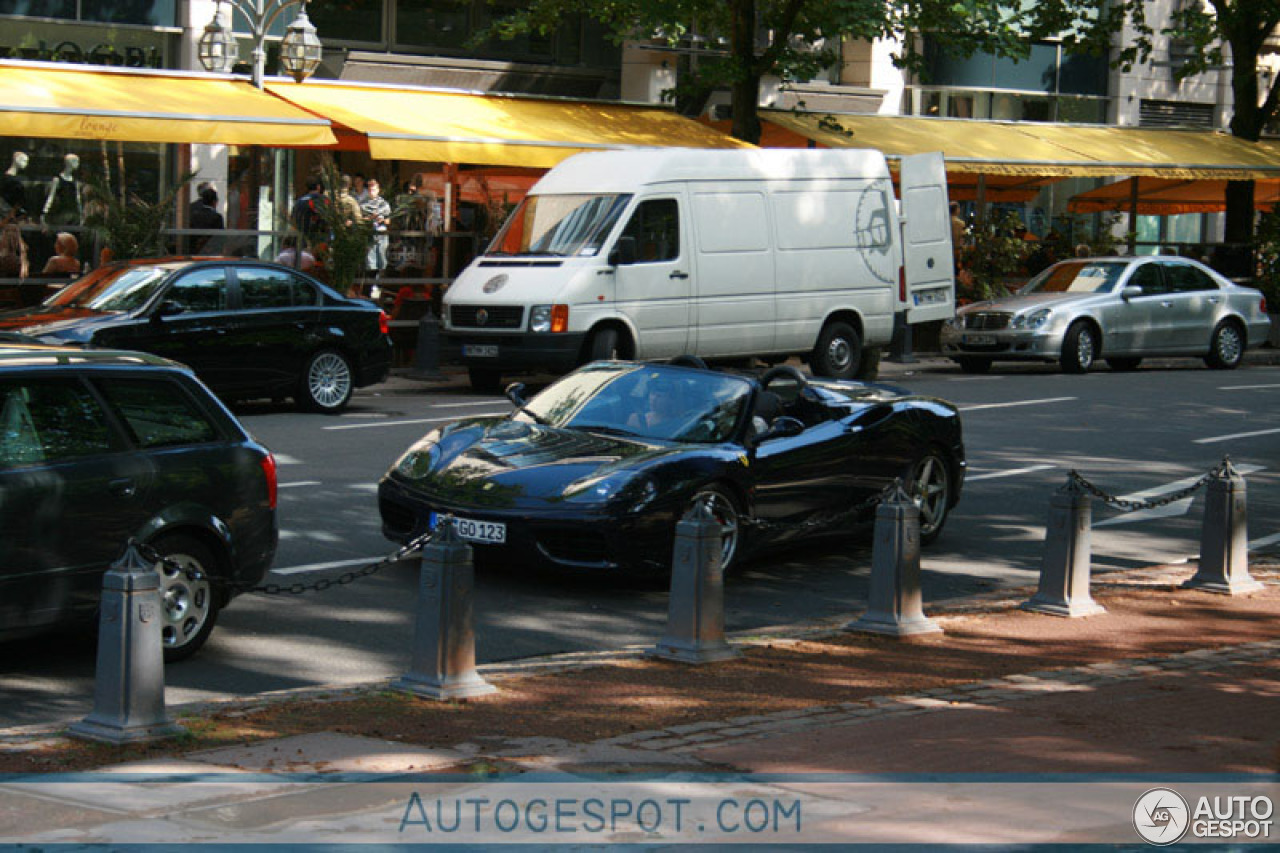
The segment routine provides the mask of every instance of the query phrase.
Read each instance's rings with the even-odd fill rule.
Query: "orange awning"
[[[1068,210],[1073,213],[1087,213],[1109,211],[1127,212],[1131,209],[1134,181],[1137,182],[1138,198],[1137,213],[1145,215],[1168,215],[1221,212],[1226,210],[1225,195],[1227,182],[1223,180],[1183,180],[1148,177],[1141,177],[1113,183],[1073,196],[1068,203]],[[1259,210],[1271,210],[1280,200],[1280,180],[1260,180],[1255,182],[1254,206]]]

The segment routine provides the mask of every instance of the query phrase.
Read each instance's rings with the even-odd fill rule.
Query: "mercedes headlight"
[[[430,474],[440,459],[441,452],[435,438],[433,437],[418,442],[402,455],[394,466],[394,471],[404,477],[415,480],[422,479]]]
[[[1036,330],[1041,328],[1046,325],[1052,315],[1052,311],[1047,308],[1043,308],[1025,315],[1016,316],[1011,324],[1014,329],[1021,329]]]

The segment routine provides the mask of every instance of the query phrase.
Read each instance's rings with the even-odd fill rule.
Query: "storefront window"
[[[16,15],[73,20],[164,27],[176,26],[176,0],[0,0],[0,14]]]
[[[471,2],[441,2],[437,0],[396,0],[396,32],[394,41],[399,44],[430,48],[463,49],[471,35]]]
[[[340,3],[312,3],[308,9],[308,15],[323,38],[335,40],[380,43],[384,42],[383,27],[384,0],[346,0]],[[292,20],[290,13],[286,12],[284,16]]]

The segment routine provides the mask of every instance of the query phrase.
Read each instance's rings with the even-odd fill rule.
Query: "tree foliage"
[[[910,47],[915,33],[946,33],[945,50],[960,57],[982,50],[1001,56],[1027,57],[1038,17],[1019,0],[728,0],[712,3],[690,0],[526,0],[492,27],[500,38],[526,32],[553,33],[570,14],[589,15],[611,28],[616,41],[659,39],[674,47],[695,42],[705,46],[671,94],[679,104],[701,105],[712,90],[726,88],[732,93],[733,135],[750,142],[759,142],[760,128],[757,111],[761,79],[771,74],[784,82],[807,81],[838,60],[841,38],[899,40],[904,47],[893,58],[900,67],[921,70],[922,57]]]

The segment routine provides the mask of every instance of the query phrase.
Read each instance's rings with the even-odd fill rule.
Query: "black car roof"
[[[55,365],[134,366],[168,367],[186,370],[182,365],[167,359],[147,353],[123,350],[97,349],[31,344],[0,343],[0,368],[7,366],[51,366]]]

